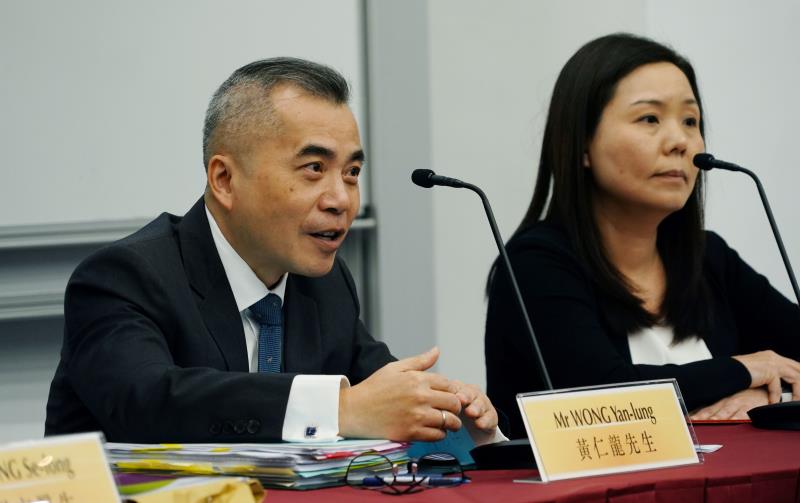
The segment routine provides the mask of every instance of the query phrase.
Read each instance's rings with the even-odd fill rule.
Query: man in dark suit
[[[138,442],[203,441],[240,442],[358,437],[435,440],[462,426],[462,418],[482,442],[497,436],[497,414],[485,394],[473,387],[427,371],[438,358],[438,349],[396,362],[384,344],[371,338],[360,320],[357,294],[347,266],[335,256],[360,206],[358,179],[364,160],[357,125],[348,106],[348,85],[338,73],[321,65],[285,57],[255,62],[237,70],[214,94],[206,116],[203,150],[207,181],[205,195],[181,218],[165,213],[136,233],[95,253],[75,269],[66,291],[64,340],[61,360],[50,388],[45,434],[103,430],[109,440]]]

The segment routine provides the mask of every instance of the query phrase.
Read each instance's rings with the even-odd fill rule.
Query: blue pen
[[[440,477],[430,477],[423,482],[423,485],[434,487],[441,487],[456,486],[465,483],[470,481],[466,478],[460,479],[456,478]]]
[[[377,487],[385,485],[383,478],[379,476],[369,476],[363,478],[361,482],[362,486],[373,487]]]

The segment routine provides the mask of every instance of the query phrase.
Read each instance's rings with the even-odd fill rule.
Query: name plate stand
[[[702,463],[702,457],[695,450],[696,438],[693,428],[687,420],[688,414],[676,381],[672,379],[660,380],[519,394],[517,399],[541,478],[519,480],[515,482],[542,482]]]
[[[51,437],[34,441],[17,442],[0,446],[0,503],[82,503],[87,502],[118,503],[120,499],[102,446],[102,437],[99,432]]]

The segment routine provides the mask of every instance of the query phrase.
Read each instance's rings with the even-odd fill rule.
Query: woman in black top
[[[506,246],[555,388],[675,377],[693,417],[721,419],[745,417],[749,408],[780,400],[781,380],[792,385],[795,400],[800,394],[800,309],[775,290],[715,234],[703,230],[703,175],[691,164],[695,154],[704,151],[702,106],[692,66],[673,50],[647,39],[620,33],[590,41],[568,61],[558,77],[551,100],[533,198],[526,216]],[[488,397],[511,417],[512,436],[525,436],[515,399],[517,393],[542,389],[532,344],[522,322],[504,267],[495,261],[488,282],[489,301],[485,343]]]

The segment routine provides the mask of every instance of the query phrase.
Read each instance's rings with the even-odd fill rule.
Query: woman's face
[[[619,81],[614,96],[603,111],[597,128],[584,158],[584,166],[592,171],[595,182],[595,210],[621,210],[627,214],[655,213],[665,216],[683,207],[692,192],[698,172],[692,161],[695,154],[704,151],[704,141],[700,132],[700,111],[688,79],[680,69],[671,63],[661,62],[641,66]]]

